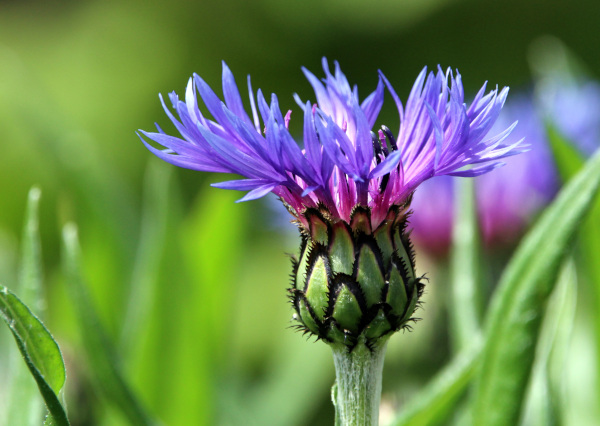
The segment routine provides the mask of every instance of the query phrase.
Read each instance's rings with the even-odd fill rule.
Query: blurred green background
[[[38,309],[60,344],[67,363],[67,400],[73,424],[127,424],[93,385],[60,267],[60,230],[67,221],[79,224],[85,275],[102,322],[119,350],[128,379],[147,407],[167,425],[234,424],[300,425],[332,424],[333,414],[329,394],[334,374],[328,347],[310,342],[288,328],[292,312],[285,297],[290,263],[285,253],[297,252],[298,238],[274,200],[233,204],[242,194],[213,189],[208,184],[224,178],[175,168],[152,157],[134,133],[136,129],[152,130],[154,121],[170,129],[156,94],[175,90],[182,96],[189,76],[196,71],[220,94],[221,59],[227,61],[244,93],[245,74],[252,74],[253,88],[277,93],[283,110],[297,109],[291,94],[314,100],[314,96],[299,67],[305,66],[319,76],[321,57],[338,60],[352,84],[357,83],[362,97],[376,86],[378,68],[384,72],[404,100],[423,65],[459,68],[467,93],[473,94],[485,81],[518,90],[529,86],[533,79],[530,60],[541,37],[551,35],[564,42],[593,78],[600,72],[600,1],[477,1],[457,0],[299,1],[253,0],[144,2],[128,0],[112,1],[0,1],[0,281],[9,287],[17,280],[19,243],[27,192],[33,184],[42,188],[41,225],[47,306]],[[420,272],[430,275],[425,307],[413,333],[402,333],[392,338],[384,372],[384,405],[391,410],[399,407],[450,359],[444,307],[444,280],[424,256],[419,257]],[[583,371],[575,411],[581,407],[582,420],[593,418],[593,400]],[[583,341],[582,370],[593,364],[594,352]],[[382,120],[395,129],[398,120],[393,108],[386,109]],[[13,344],[3,327],[0,331],[0,349]],[[385,409],[381,420],[390,419]]]

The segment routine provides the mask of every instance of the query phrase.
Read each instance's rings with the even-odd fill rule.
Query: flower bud
[[[360,340],[372,345],[379,339],[407,326],[416,307],[424,287],[420,279],[416,277],[412,248],[406,230],[407,218],[406,209],[394,206],[376,229],[372,229],[370,209],[357,205],[351,215],[350,223],[331,217],[325,208],[309,208],[304,213],[300,228],[302,239],[299,260],[293,259],[292,286],[289,290],[301,329],[331,343],[341,343],[353,348]]]

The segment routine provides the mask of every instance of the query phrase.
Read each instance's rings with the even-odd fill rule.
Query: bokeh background
[[[459,68],[469,99],[486,79],[491,85],[510,86],[512,91],[531,90],[539,75],[540,55],[551,58],[553,46],[564,46],[576,60],[578,71],[593,79],[600,73],[600,2],[546,0],[489,2],[462,0],[334,0],[174,1],[1,1],[0,9],[0,282],[10,287],[17,280],[19,245],[27,192],[33,184],[42,188],[41,218],[46,304],[37,308],[60,345],[67,363],[67,401],[73,425],[128,424],[93,384],[70,299],[65,290],[61,270],[60,231],[71,220],[79,226],[86,280],[104,327],[118,349],[129,382],[149,410],[167,425],[236,424],[300,425],[332,424],[333,414],[329,394],[334,375],[329,349],[321,343],[313,343],[289,329],[292,311],[285,297],[291,263],[285,253],[296,253],[299,240],[282,207],[272,199],[234,204],[241,194],[209,188],[209,184],[224,178],[175,168],[153,158],[134,133],[138,128],[152,130],[155,121],[171,130],[156,94],[174,90],[183,95],[188,77],[196,71],[219,93],[222,60],[227,62],[243,89],[246,74],[252,75],[253,87],[277,93],[283,110],[298,110],[291,95],[315,99],[299,67],[305,66],[320,76],[321,57],[338,60],[351,83],[357,83],[362,97],[375,88],[378,68],[384,72],[404,100],[422,66]],[[446,279],[436,266],[440,259],[419,253],[419,269],[430,277],[425,306],[413,333],[401,333],[391,339],[384,375],[384,422],[448,361],[450,352],[445,315]],[[582,338],[575,400],[576,421],[592,424],[595,415],[594,348]],[[382,112],[382,121],[393,129],[399,124],[393,107]],[[0,328],[0,353],[13,344],[7,330]]]

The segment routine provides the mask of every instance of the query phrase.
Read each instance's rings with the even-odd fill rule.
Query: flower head
[[[141,132],[144,136],[166,148],[160,151],[142,138],[147,147],[163,160],[179,166],[198,170],[239,174],[245,179],[217,183],[215,187],[249,191],[240,201],[259,198],[271,192],[279,196],[300,224],[302,239],[299,259],[295,260],[290,295],[301,328],[332,344],[340,344],[352,349],[361,342],[372,348],[392,333],[408,325],[424,287],[415,271],[413,251],[406,228],[407,220],[406,210],[413,192],[422,183],[435,175],[476,176],[497,168],[499,159],[524,151],[520,141],[509,144],[504,142],[514,125],[491,137],[485,137],[499,115],[508,89],[487,91],[484,85],[469,107],[465,103],[460,73],[421,71],[404,106],[388,80],[380,73],[377,88],[361,101],[356,87],[352,88],[336,62],[333,74],[324,59],[325,78],[320,80],[308,71],[304,72],[315,92],[316,104],[295,97],[303,113],[303,148],[297,144],[288,129],[291,112],[283,115],[274,94],[269,104],[260,90],[255,95],[248,79],[251,115],[245,111],[237,86],[228,67],[223,65],[223,102],[197,74],[189,81],[184,103],[172,92],[170,98],[179,120],[163,105],[180,134],[179,138],[168,135],[159,128],[157,133]],[[386,127],[372,131],[382,107],[386,88],[395,102],[400,119],[400,128],[395,134]],[[204,117],[198,106],[198,93],[212,117]]]
[[[198,74],[189,80],[184,102],[173,92],[168,96],[179,119],[174,116],[161,98],[165,110],[181,136],[170,136],[160,129],[155,133],[140,131],[143,135],[166,148],[161,151],[142,139],[148,148],[161,159],[178,166],[196,170],[239,174],[245,179],[216,183],[215,187],[249,191],[240,201],[257,199],[272,191],[289,206],[291,212],[306,225],[302,215],[307,208],[325,206],[332,217],[349,223],[352,210],[358,205],[370,208],[374,228],[383,221],[392,206],[405,204],[414,190],[425,180],[439,175],[476,176],[498,167],[500,159],[523,151],[520,141],[509,144],[504,142],[514,125],[491,137],[486,138],[504,103],[508,89],[487,91],[484,84],[469,107],[465,104],[461,76],[450,71],[433,73],[425,69],[419,74],[404,107],[392,86],[381,72],[376,90],[360,101],[357,88],[352,88],[336,62],[333,74],[324,58],[325,79],[320,80],[304,68],[304,72],[315,92],[317,103],[297,101],[303,112],[303,149],[297,144],[287,128],[292,112],[282,115],[277,96],[272,94],[269,104],[260,89],[255,95],[248,78],[251,113],[246,112],[238,88],[228,67],[223,63],[223,102]],[[395,134],[383,125],[377,132],[372,131],[383,103],[385,87],[389,92],[396,105],[400,118],[400,128]],[[213,118],[205,117],[197,106],[200,97]]]

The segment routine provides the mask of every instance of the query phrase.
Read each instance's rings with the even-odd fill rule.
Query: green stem
[[[472,179],[456,179],[455,184],[456,201],[454,210],[455,216],[453,232],[453,245],[451,255],[451,302],[449,306],[449,314],[453,351],[457,353],[471,345],[473,337],[480,332],[482,305],[479,259],[479,255],[481,250],[474,183]]]
[[[361,341],[350,353],[345,345],[331,345],[333,353],[336,375],[336,381],[332,394],[336,411],[336,425],[343,426],[378,426],[379,408],[381,394],[382,372],[387,339],[381,339],[385,341],[370,350]]]

